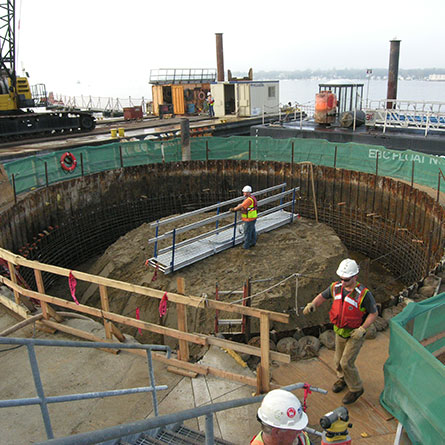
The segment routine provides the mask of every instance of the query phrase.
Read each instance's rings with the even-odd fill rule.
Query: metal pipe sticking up
[[[399,62],[400,44],[400,40],[395,39],[390,41],[390,54],[388,75],[387,98],[387,109],[391,109],[394,107],[394,103],[388,99],[397,99],[397,90],[398,74]]]
[[[216,44],[217,66],[217,81],[219,82],[223,82],[224,80],[224,61],[223,48],[222,33],[215,33],[216,39]]]

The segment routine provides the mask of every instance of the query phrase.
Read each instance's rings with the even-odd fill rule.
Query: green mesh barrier
[[[234,136],[230,137],[203,137],[191,138],[191,160],[220,160],[224,159],[292,162],[296,163],[311,162],[316,165],[330,166],[386,176],[411,182],[413,177],[415,183],[438,189],[440,169],[445,169],[445,159],[412,151],[389,150],[381,146],[352,143],[332,143],[325,140],[292,138],[286,139],[276,139],[269,137],[255,137]],[[67,179],[111,169],[155,163],[181,161],[182,157],[180,138],[164,141],[153,141],[117,142],[101,146],[73,148],[69,151],[77,158],[78,165],[73,172],[65,172],[60,165],[60,159],[64,152],[56,152],[24,158],[3,164],[11,182],[13,174],[17,194]]]
[[[385,386],[380,398],[382,404],[390,413],[396,417],[406,430],[413,444],[434,445],[445,442],[445,366],[432,354],[445,346],[445,338],[439,338],[425,347],[421,345],[420,341],[433,337],[445,331],[445,292],[434,297],[419,303],[411,303],[398,315],[391,320],[390,325],[391,330],[390,334],[389,357],[384,366]]]

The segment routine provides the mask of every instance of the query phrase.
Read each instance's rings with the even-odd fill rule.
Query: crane
[[[15,0],[0,0],[0,140],[11,139],[29,136],[38,136],[79,131],[89,131],[95,128],[95,119],[91,113],[77,110],[50,112],[35,112],[30,109],[36,106],[27,77],[18,77],[16,73],[16,63],[15,44],[16,40],[15,23]]]

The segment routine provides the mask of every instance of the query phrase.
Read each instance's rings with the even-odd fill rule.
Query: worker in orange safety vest
[[[269,392],[265,397],[257,412],[257,417],[260,422],[263,430],[255,436],[249,444],[253,445],[311,445],[308,435],[302,430],[308,425],[308,417],[304,412],[300,402],[296,396],[290,392],[282,389],[277,389]]]
[[[308,315],[313,312],[322,304],[329,299],[333,301],[329,315],[335,334],[335,347],[334,364],[338,379],[331,388],[334,393],[338,393],[348,388],[347,392],[342,401],[345,405],[353,403],[365,392],[355,361],[364,342],[367,329],[376,319],[378,315],[375,299],[371,292],[363,285],[357,281],[359,267],[355,260],[347,258],[341,262],[337,271],[340,281],[334,282],[304,307],[303,314]]]
[[[242,190],[245,199],[242,203],[235,207],[230,209],[231,212],[242,211],[241,217],[244,222],[244,243],[243,248],[248,249],[251,247],[255,246],[257,239],[256,226],[256,222],[258,215],[257,209],[258,205],[257,201],[255,197],[251,195],[252,191],[252,186],[246,185]]]

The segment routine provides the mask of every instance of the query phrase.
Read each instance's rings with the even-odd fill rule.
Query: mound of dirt
[[[280,332],[328,323],[329,304],[324,305],[315,313],[308,316],[302,316],[302,307],[337,278],[335,272],[340,261],[349,255],[347,250],[333,230],[326,225],[302,218],[292,223],[259,236],[256,246],[249,250],[236,246],[167,275],[158,271],[156,280],[152,281],[155,271],[153,267],[145,265],[146,260],[154,255],[153,244],[149,245],[147,241],[155,236],[155,229],[145,224],[123,236],[106,250],[104,254],[86,267],[79,268],[93,274],[157,289],[168,292],[177,292],[177,277],[183,277],[186,285],[185,294],[214,300],[217,283],[220,291],[240,291],[248,278],[251,284],[252,306],[290,314],[289,324],[271,322],[271,329]],[[136,318],[136,309],[139,308],[142,320],[177,329],[176,307],[173,303],[167,305],[167,313],[161,319],[159,313],[159,300],[126,292],[109,289],[110,311]],[[215,310],[188,308],[188,332],[214,333]],[[77,295],[81,303],[100,307],[100,298],[97,285],[78,282]],[[176,341],[157,334],[145,332],[139,334],[137,329],[120,326],[123,331],[146,343],[164,343],[176,349]],[[365,282],[374,293],[373,283],[379,284],[392,281],[382,278],[389,273],[378,268],[367,273]],[[219,297],[224,301],[238,301],[242,296],[238,293]],[[391,289],[375,294],[377,301],[387,299]],[[251,330],[253,334],[259,331],[259,320],[251,319]],[[191,238],[206,229],[199,228],[185,233],[187,238]],[[219,318],[237,318],[235,314],[220,313]],[[166,225],[160,234],[172,230],[174,226]],[[167,243],[163,240],[158,248],[167,247]],[[234,326],[232,331],[239,331],[239,326]],[[179,236],[178,242],[186,237]],[[220,332],[228,328],[222,326]]]
[[[145,224],[123,236],[107,250],[89,269],[90,273],[170,292],[177,292],[177,277],[185,278],[186,294],[206,298],[215,298],[216,283],[221,290],[228,291],[241,290],[247,278],[251,280],[252,306],[290,314],[290,324],[272,323],[271,329],[286,330],[327,322],[327,307],[308,318],[294,309],[302,307],[335,278],[335,271],[340,261],[347,256],[347,250],[333,230],[326,225],[300,218],[292,223],[268,233],[261,234],[255,247],[247,251],[237,246],[167,275],[158,272],[156,281],[152,281],[155,270],[151,265],[147,268],[144,264],[147,259],[153,256],[153,245],[148,245],[148,240],[155,236],[155,229]],[[140,319],[176,328],[177,324],[175,304],[168,305],[167,314],[160,320],[158,308],[160,300],[109,289],[110,309],[114,312],[135,317],[136,307],[140,309]],[[209,333],[214,331],[214,311],[188,308],[189,331]],[[78,295],[83,304],[100,306],[100,299],[97,286],[92,285],[86,288],[78,287]],[[160,335],[144,333],[135,335],[145,342],[161,342]],[[234,294],[226,300],[232,302],[241,298],[241,294]],[[203,229],[196,229],[186,233],[188,239]],[[258,331],[258,324],[252,319],[252,331]],[[220,318],[234,318],[234,314],[220,314]],[[172,229],[168,225],[163,228],[162,233]],[[290,275],[299,273],[298,280]]]

